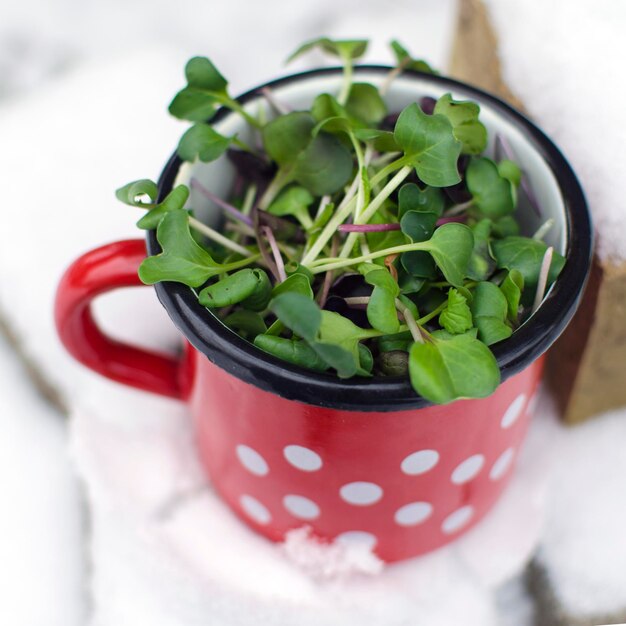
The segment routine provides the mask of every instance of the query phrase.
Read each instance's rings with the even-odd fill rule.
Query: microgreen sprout
[[[384,96],[396,78],[406,70],[433,71],[425,62],[416,59],[396,40],[391,45],[397,65],[377,84],[355,82],[354,62],[366,52],[366,40],[333,40],[322,36],[301,46],[291,58],[316,48],[342,60],[343,73],[337,93],[319,93],[307,108],[297,108],[266,87],[256,117],[228,94],[226,80],[209,59],[194,56],[185,67],[186,84],[169,105],[172,115],[192,123],[179,142],[178,157],[190,163],[228,161],[235,174],[233,186],[224,194],[216,193],[198,172],[161,199],[156,183],[145,179],[129,183],[115,192],[120,201],[145,211],[137,226],[154,230],[162,251],[143,262],[138,273],[145,284],[174,280],[190,287],[200,303],[260,350],[293,365],[341,377],[408,376],[417,393],[435,403],[488,396],[500,382],[499,367],[489,346],[505,340],[539,307],[566,260],[542,240],[555,223],[548,218],[532,236],[523,236],[516,215],[528,205],[539,208],[528,177],[522,172],[505,137],[497,135],[490,151],[478,104],[444,95],[436,99],[423,95],[400,110],[389,110]],[[224,135],[210,122],[220,106],[230,109],[251,132],[251,146],[236,135]],[[202,221],[209,209],[219,210],[220,226]]]

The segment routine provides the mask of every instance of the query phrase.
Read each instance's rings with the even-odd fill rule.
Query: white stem
[[[320,202],[316,213],[315,220],[317,220],[322,214],[326,206],[329,202],[330,200],[330,196],[328,195],[324,195],[320,200]]]
[[[228,238],[222,234],[199,221],[196,218],[189,216],[189,225],[207,237],[227,248],[245,257],[249,257],[254,256],[252,252]]]
[[[416,322],[409,308],[404,305],[399,299],[395,299],[396,308],[399,310],[403,317],[413,338],[416,343],[424,343],[424,340],[421,334],[419,327]]]
[[[549,231],[553,226],[555,224],[555,220],[552,218],[550,218],[544,222],[535,233],[532,237],[535,240],[542,240]]]
[[[382,205],[385,201],[412,171],[413,168],[409,166],[403,166],[374,199],[370,203],[364,211],[355,220],[355,224],[367,224],[369,221]],[[358,234],[356,233],[350,233],[347,238],[340,253],[340,258],[345,258],[349,256],[353,247]]]
[[[548,247],[543,258],[538,281],[535,297],[532,309],[533,314],[540,306],[545,294],[546,287],[554,250],[553,247]]]
[[[373,252],[367,255],[352,258],[342,259],[321,259],[308,266],[310,270],[315,274],[324,272],[333,269],[338,269],[368,261],[373,259],[415,250],[427,250],[429,247],[429,241],[400,245]]]
[[[469,201],[458,204],[452,206],[444,213],[443,217],[450,217],[455,216],[461,213],[473,205],[474,199],[467,200]]]
[[[262,230],[271,248],[275,263],[277,268],[279,281],[282,282],[287,278],[283,259],[272,230],[265,225]]]
[[[316,259],[319,254],[327,243],[333,236],[338,228],[352,212],[356,199],[353,194],[346,203],[350,190],[331,218],[318,238],[308,252],[304,256],[301,263],[306,266]],[[355,190],[356,192],[356,185],[354,185]]]
[[[257,190],[256,185],[250,185],[247,190],[242,204],[241,211],[245,215],[249,215],[252,209]]]
[[[342,85],[341,90],[336,100],[343,106],[346,104],[347,99],[348,99],[352,84],[352,61],[351,57],[344,57],[344,72]]]
[[[366,305],[370,302],[370,297],[368,296],[356,297],[348,297],[344,298],[344,301],[349,305]]]

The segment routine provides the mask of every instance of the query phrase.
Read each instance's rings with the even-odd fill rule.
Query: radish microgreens
[[[185,67],[186,84],[168,106],[173,116],[191,123],[176,148],[180,159],[193,163],[228,159],[236,175],[231,190],[221,198],[196,177],[173,188],[160,203],[156,183],[142,178],[117,190],[118,200],[145,211],[137,226],[154,230],[162,252],[144,260],[138,272],[143,283],[174,281],[191,287],[200,304],[212,311],[223,323],[262,351],[292,365],[343,377],[408,376],[417,393],[435,403],[488,396],[500,383],[499,367],[489,347],[508,338],[535,310],[566,261],[541,239],[553,223],[548,219],[534,237],[521,236],[516,216],[519,189],[539,207],[505,137],[495,137],[496,154],[487,154],[488,134],[477,103],[455,99],[448,93],[435,100],[425,96],[401,110],[389,110],[385,95],[404,71],[433,72],[425,62],[416,59],[396,40],[391,45],[397,64],[377,83],[353,82],[354,62],[367,51],[366,40],[334,40],[324,37],[303,44],[290,59],[316,48],[341,60],[344,70],[338,93],[319,93],[308,109],[296,110],[267,89],[262,92],[267,111],[243,106],[228,94],[228,82],[209,59],[194,56]],[[225,136],[210,124],[219,107],[227,107],[249,127],[252,148],[237,135]],[[222,210],[223,226],[219,232],[193,215],[199,198]]]

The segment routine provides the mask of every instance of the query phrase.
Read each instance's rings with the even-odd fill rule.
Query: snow
[[[90,562],[95,626],[174,626],[213,623],[223,626],[265,624],[392,626],[420,621],[430,626],[531,624],[532,610],[519,576],[536,547],[547,515],[539,556],[560,601],[575,613],[588,615],[626,608],[624,524],[624,411],[568,432],[556,424],[553,405],[544,397],[511,486],[489,518],[457,543],[422,559],[382,569],[371,554],[346,553],[309,543],[303,530],[282,546],[272,545],[244,528],[214,494],[195,461],[189,417],[182,405],[108,383],[74,363],[56,340],[51,313],[55,286],[64,267],[81,252],[108,241],[137,236],[134,210],[116,203],[112,190],[134,177],[157,176],[182,127],[165,115],[165,104],[181,84],[183,60],[195,53],[212,55],[238,92],[281,73],[282,60],[301,40],[323,33],[340,36],[375,35],[371,61],[389,59],[383,44],[394,35],[441,67],[445,67],[454,3],[400,0],[383,8],[376,0],[360,0],[251,4],[184,1],[167,10],[145,0],[82,5],[73,0],[25,0],[0,6],[0,95],[11,94],[0,110],[3,227],[0,231],[0,309],[15,329],[26,351],[65,395],[72,409],[72,457],[87,490],[91,511]],[[623,130],[615,131],[623,88],[614,65],[623,55],[624,9],[617,1],[599,0],[589,12],[582,1],[521,3],[490,0],[489,5],[500,30],[506,76],[538,122],[561,144],[585,185],[599,230],[602,258],[626,259],[622,238]],[[27,626],[85,623],[82,519],[59,417],[38,400],[4,346],[0,351],[3,386],[0,415],[0,486],[7,502],[0,527],[1,588],[0,622]],[[117,337],[172,351],[178,336],[150,289],[135,289],[103,297],[95,307],[104,328]],[[294,71],[320,60],[315,57],[292,66]],[[234,32],[241,38],[235,53],[229,51]],[[588,43],[581,46],[581,23]]]
[[[44,624],[48,626],[79,626],[84,623],[83,574],[85,568],[82,547],[84,541],[83,516],[72,470],[67,456],[64,424],[60,415],[33,393],[28,378],[4,342],[0,340],[0,378],[3,382],[0,402],[0,490],[4,502],[0,519],[0,587],[2,594],[0,605],[0,623],[21,626]]]
[[[545,570],[556,598],[569,614],[584,617],[626,612],[626,539],[623,532],[626,527],[626,456],[623,451],[626,440],[626,419],[625,410],[605,414],[596,420],[565,431],[560,436],[550,487],[551,496],[546,512],[546,523],[537,560]]]
[[[505,79],[536,121],[560,146],[576,171],[586,192],[598,235],[598,252],[603,260],[625,261],[626,257],[623,235],[626,222],[624,207],[626,184],[623,173],[626,168],[626,131],[620,123],[626,91],[626,83],[621,79],[626,48],[623,37],[626,26],[626,4],[619,0],[596,0],[592,6],[584,0],[550,0],[521,3],[514,0],[487,0],[487,4],[498,33],[499,49]]]
[[[504,497],[482,524],[453,544],[428,556],[387,567],[366,551],[349,551],[335,545],[319,545],[308,538],[306,530],[295,531],[283,545],[272,544],[240,524],[207,483],[195,459],[190,419],[180,404],[112,386],[119,391],[102,403],[98,394],[76,405],[72,417],[72,454],[87,488],[94,524],[92,549],[95,624],[102,626],[137,623],[164,625],[201,623],[209,614],[220,625],[248,624],[251,615],[270,624],[344,624],[400,626],[419,616],[430,625],[462,624],[488,626],[499,624],[499,589],[522,571],[536,547],[542,523],[546,494],[544,478],[551,465],[550,450],[559,431],[550,402],[541,403],[542,419],[536,420],[519,460],[519,470]]]

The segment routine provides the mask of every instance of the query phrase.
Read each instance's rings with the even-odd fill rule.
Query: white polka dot
[[[260,524],[265,525],[271,521],[271,515],[267,508],[259,501],[251,496],[245,494],[240,497],[240,503],[243,510],[251,519]]]
[[[467,505],[456,510],[445,519],[442,525],[442,531],[446,534],[451,534],[459,530],[468,523],[473,515],[474,511],[472,506]]]
[[[336,537],[336,541],[345,545],[362,545],[372,550],[376,545],[378,541],[374,534],[363,531],[348,531],[343,533],[342,533]]]
[[[242,465],[253,474],[260,476],[264,476],[268,474],[269,470],[268,464],[262,456],[256,451],[248,446],[240,444],[236,448],[236,453]]]
[[[319,516],[320,512],[319,506],[311,500],[303,496],[290,494],[283,497],[283,503],[286,509],[294,516],[301,519],[310,520],[317,518]]]
[[[395,516],[396,523],[402,526],[413,526],[421,523],[428,519],[432,513],[433,508],[431,504],[427,502],[413,502],[402,507],[396,511]]]
[[[403,472],[409,475],[417,475],[422,474],[430,470],[438,463],[439,457],[439,453],[434,450],[427,449],[423,450],[417,451],[407,456],[401,463],[401,468]]]
[[[344,485],[340,489],[340,495],[345,501],[351,504],[361,506],[365,506],[373,504],[379,501],[383,495],[383,489],[375,483],[358,481]]]
[[[492,466],[489,476],[491,480],[498,480],[506,473],[510,466],[513,459],[514,453],[514,448],[509,448],[505,450]]]
[[[456,484],[462,484],[471,480],[479,473],[483,466],[485,460],[482,454],[477,454],[470,457],[458,465],[451,475],[452,482]]]
[[[289,463],[300,470],[310,472],[319,470],[323,464],[321,457],[315,452],[305,447],[298,445],[289,445],[284,448],[283,452],[286,459]]]
[[[501,427],[504,429],[511,427],[521,414],[526,400],[526,394],[520,394],[511,404],[506,411],[503,416],[501,420]]]

